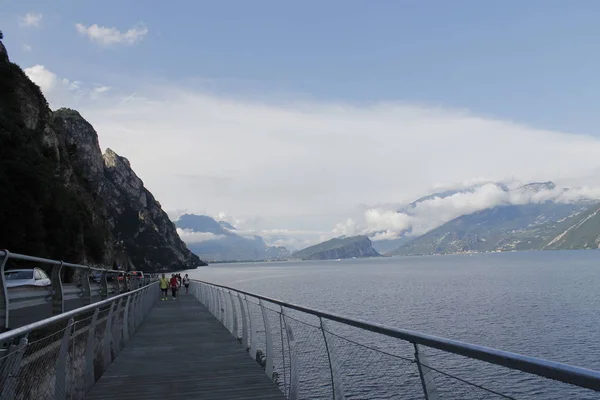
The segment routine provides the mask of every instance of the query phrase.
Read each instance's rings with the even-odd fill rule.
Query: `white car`
[[[43,287],[51,285],[51,281],[43,270],[39,268],[30,268],[26,269],[19,269],[5,270],[5,280],[7,288],[23,286],[32,286]]]

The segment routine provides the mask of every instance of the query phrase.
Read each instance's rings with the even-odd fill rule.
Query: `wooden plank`
[[[234,400],[259,399],[284,399],[284,395],[230,333],[191,295],[180,295],[180,300],[159,301],[127,345],[86,396],[85,400],[110,399],[134,400],[171,399],[208,399],[213,400],[230,399]]]

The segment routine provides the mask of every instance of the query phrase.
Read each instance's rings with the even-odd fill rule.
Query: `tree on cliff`
[[[3,38],[3,33],[0,29],[0,39],[1,41],[4,37]]]

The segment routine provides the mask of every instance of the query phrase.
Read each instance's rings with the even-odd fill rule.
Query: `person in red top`
[[[174,274],[172,274],[170,281],[170,285],[172,293],[172,294],[174,301],[177,297],[178,281]]]

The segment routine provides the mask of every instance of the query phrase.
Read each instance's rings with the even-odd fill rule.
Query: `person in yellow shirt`
[[[161,300],[164,301],[168,299],[168,291],[169,281],[166,277],[164,273],[163,273],[159,281],[161,293]]]

